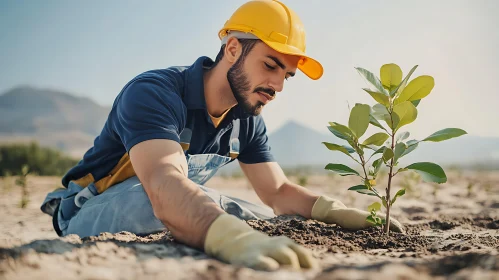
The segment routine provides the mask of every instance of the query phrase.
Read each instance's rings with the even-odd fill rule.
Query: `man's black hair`
[[[262,41],[258,39],[238,39],[238,40],[242,46],[242,50],[241,57],[238,59],[242,59],[244,60],[245,58],[253,48],[256,44],[256,43]],[[212,68],[216,66],[223,57],[224,55],[224,51],[226,44],[222,45],[219,52],[216,57],[214,64],[213,63]]]

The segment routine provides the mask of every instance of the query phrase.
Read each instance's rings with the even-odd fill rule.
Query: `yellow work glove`
[[[235,265],[240,265],[261,270],[274,270],[284,266],[290,267],[295,269],[306,268],[318,268],[317,262],[313,257],[310,251],[284,236],[275,237],[271,237],[251,228],[248,224],[232,215],[228,214],[220,214],[209,227],[205,241],[204,248],[206,253],[219,259]]]
[[[366,221],[366,219],[370,214],[369,212],[360,210],[355,208],[347,208],[341,201],[324,196],[320,196],[316,201],[312,209],[311,217],[316,220],[330,224],[336,224],[346,229],[355,230],[364,229],[373,226],[373,224]],[[397,232],[404,232],[403,226],[396,219],[390,218],[390,230]],[[378,213],[377,216],[385,216],[381,213]]]

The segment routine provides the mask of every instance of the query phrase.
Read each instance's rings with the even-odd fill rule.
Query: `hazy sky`
[[[323,63],[325,73],[321,80],[313,81],[301,73],[286,83],[284,88],[275,101],[264,109],[264,115],[269,131],[273,131],[290,118],[325,133],[328,121],[348,122],[348,106],[360,102],[372,105],[374,101],[361,88],[368,86],[353,67],[360,66],[379,75],[379,67],[386,63],[397,63],[406,74],[413,65],[420,65],[412,77],[433,75],[436,85],[431,94],[418,106],[419,118],[406,128],[417,137],[423,137],[441,128],[460,127],[475,135],[499,136],[499,91],[495,83],[499,78],[499,0],[441,1],[322,1],[284,0],[301,17],[307,32],[307,52]],[[214,58],[220,46],[217,33],[234,10],[245,1],[109,1],[53,1],[33,1],[0,1],[0,93],[21,84],[62,90],[91,98],[102,105],[110,105],[123,86],[134,76],[144,71],[176,65],[190,65],[198,56],[205,55]]]

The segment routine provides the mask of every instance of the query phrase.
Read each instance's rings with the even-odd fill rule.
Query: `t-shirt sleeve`
[[[156,77],[143,77],[135,80],[125,87],[116,105],[116,121],[113,127],[116,133],[121,140],[125,147],[127,152],[135,145],[143,141],[154,139],[168,139],[180,142],[179,134],[185,125],[186,115],[185,107],[174,83],[165,79]]]
[[[253,127],[254,135],[249,139],[249,143],[243,149],[238,157],[238,160],[243,163],[249,164],[267,162],[271,162],[275,161],[275,159],[271,152],[271,148],[268,142],[267,130],[263,118],[260,116],[256,116],[258,117],[254,118]],[[251,124],[251,122],[248,123]]]

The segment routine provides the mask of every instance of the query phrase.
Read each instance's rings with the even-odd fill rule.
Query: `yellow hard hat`
[[[218,36],[221,40],[231,31],[237,31],[251,33],[264,42],[273,49],[283,54],[296,55],[301,57],[297,67],[305,74],[312,79],[317,80],[323,75],[323,67],[319,62],[305,54],[306,47],[304,26],[300,19],[294,12],[281,2],[274,0],[253,0],[242,5],[235,11],[219,32]]]

